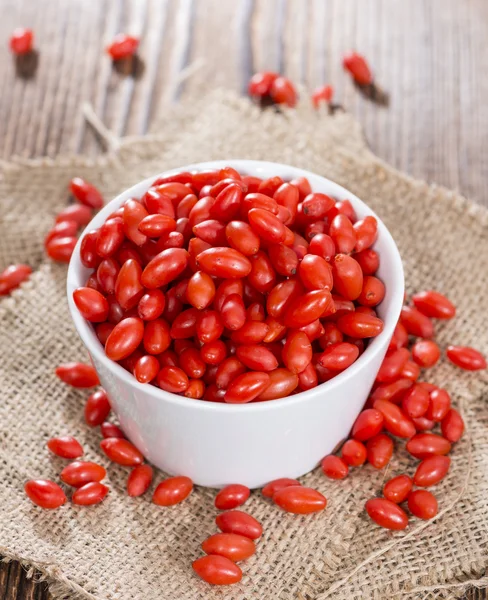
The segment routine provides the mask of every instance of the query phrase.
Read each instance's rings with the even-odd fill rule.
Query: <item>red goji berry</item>
[[[356,52],[350,52],[343,57],[343,66],[351,75],[356,82],[361,85],[368,85],[373,82],[373,78],[369,66],[366,61],[365,58]]]
[[[402,530],[406,528],[408,524],[408,517],[404,510],[396,504],[385,498],[374,498],[367,501],[365,507],[368,514],[371,519],[380,526],[387,529],[396,530]]]
[[[60,457],[69,459],[78,458],[83,455],[83,449],[80,443],[72,436],[62,436],[64,437],[51,438],[47,443],[48,449],[54,454]]]
[[[383,488],[383,494],[386,499],[396,504],[400,504],[406,500],[413,486],[413,481],[408,475],[399,475],[387,481]]]
[[[274,493],[273,500],[278,506],[287,512],[298,514],[308,514],[326,509],[327,499],[321,493],[314,489],[302,486],[287,486]]]
[[[154,492],[152,499],[153,503],[159,506],[172,506],[181,502],[189,496],[193,489],[193,483],[191,479],[185,476],[178,476],[174,477],[171,477],[158,484]]]
[[[262,534],[263,530],[261,524],[252,516],[244,512],[237,510],[230,510],[216,515],[216,524],[221,531],[225,533],[232,533],[244,536],[253,540],[258,539]]]
[[[117,34],[111,43],[107,48],[107,53],[116,61],[128,58],[134,55],[139,45],[139,39],[130,35],[120,33],[122,34]]]
[[[30,277],[32,270],[28,265],[20,264],[15,265],[11,265],[4,270],[0,275],[0,296],[9,294],[14,289],[21,285],[26,280]]]
[[[27,28],[17,28],[12,32],[9,42],[10,48],[13,53],[19,55],[24,55],[32,51],[34,38],[32,30]]]
[[[25,493],[33,503],[42,508],[49,509],[54,509],[63,505],[67,499],[65,494],[61,487],[52,481],[46,480],[29,480],[24,486]]]
[[[213,585],[228,585],[236,583],[240,581],[242,577],[242,572],[238,565],[226,557],[217,555],[207,555],[195,560],[192,564],[192,568],[201,579]]]
[[[103,197],[97,188],[80,177],[75,177],[70,182],[70,190],[74,197],[82,204],[94,209],[102,208],[103,204]]]
[[[75,490],[71,499],[72,503],[76,505],[87,506],[100,503],[106,496],[109,490],[108,487],[98,482],[90,482]]]
[[[311,96],[312,103],[314,108],[318,108],[321,103],[328,104],[330,103],[333,97],[334,91],[333,87],[329,85],[324,85],[319,87],[314,90]]]
[[[487,365],[486,360],[481,353],[473,348],[460,346],[449,346],[446,352],[447,358],[455,365],[465,370],[473,371],[485,369]]]

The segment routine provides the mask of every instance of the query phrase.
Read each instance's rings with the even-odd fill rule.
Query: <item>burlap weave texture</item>
[[[285,114],[259,110],[246,101],[220,91],[200,101],[177,107],[149,138],[123,141],[118,152],[93,161],[77,157],[52,161],[16,162],[4,168],[0,185],[0,270],[12,262],[27,262],[37,269],[29,282],[0,303],[0,475],[0,553],[38,567],[51,582],[55,598],[159,600],[165,598],[200,600],[310,600],[370,598],[434,598],[459,596],[468,585],[488,585],[488,443],[487,373],[469,374],[443,363],[432,370],[429,379],[447,388],[467,419],[468,435],[455,447],[450,475],[435,489],[441,510],[435,522],[412,521],[406,532],[392,533],[374,527],[363,512],[364,501],[381,488],[384,479],[416,465],[401,451],[384,473],[368,467],[354,471],[346,481],[330,482],[317,470],[302,479],[325,494],[330,502],[325,512],[309,518],[284,514],[255,492],[245,508],[263,523],[265,532],[255,555],[243,564],[243,583],[228,589],[212,589],[192,575],[191,561],[201,554],[200,542],[216,529],[212,490],[197,489],[185,503],[173,508],[158,508],[146,498],[130,499],[125,495],[126,469],[109,465],[98,451],[100,435],[82,424],[83,400],[88,393],[70,390],[55,378],[53,368],[62,361],[84,359],[87,355],[70,321],[65,296],[65,267],[45,261],[41,243],[57,212],[65,203],[68,179],[79,174],[100,186],[107,199],[143,178],[172,167],[216,158],[251,158],[282,162],[309,169],[343,184],[372,206],[389,227],[403,255],[408,292],[432,287],[446,293],[457,304],[459,316],[453,322],[437,325],[439,342],[472,345],[488,354],[486,295],[488,287],[488,212],[447,190],[415,181],[389,168],[366,149],[357,125],[348,115],[321,116],[304,109]],[[87,509],[67,505],[56,511],[41,511],[25,500],[22,482],[31,477],[57,478],[63,460],[48,456],[44,441],[55,434],[74,434],[84,445],[87,460],[95,459],[108,466],[110,493],[103,505]]]

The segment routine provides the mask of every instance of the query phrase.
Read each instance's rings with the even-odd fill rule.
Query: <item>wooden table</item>
[[[1,96],[0,101],[0,157],[6,159],[15,154],[28,157],[72,152],[94,154],[101,152],[99,143],[79,111],[83,102],[90,102],[96,113],[116,136],[144,134],[184,89],[198,88],[205,82],[245,92],[250,75],[257,70],[278,70],[310,89],[326,82],[334,85],[337,101],[360,120],[373,151],[396,167],[417,177],[453,188],[488,206],[486,183],[488,179],[488,76],[488,2],[482,0],[241,0],[0,0],[0,30],[4,55],[0,63]],[[391,95],[389,107],[379,107],[361,96],[342,71],[341,55],[353,47],[368,57],[380,85]],[[29,582],[18,564],[0,565],[0,600],[48,599],[47,587]],[[140,58],[132,72],[114,69],[103,48],[117,32],[129,32],[141,37]],[[18,64],[5,50],[10,32],[19,25],[35,29],[37,54]],[[197,60],[205,61],[185,83],[176,85],[179,73]],[[471,599],[487,597],[485,592],[473,590],[465,596]]]

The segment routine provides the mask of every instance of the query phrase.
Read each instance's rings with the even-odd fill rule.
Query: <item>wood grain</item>
[[[257,70],[270,69],[286,73],[307,92],[324,82],[334,84],[336,100],[361,121],[371,149],[391,164],[417,177],[451,187],[488,206],[485,183],[488,176],[488,79],[486,75],[488,64],[488,3],[484,0],[340,0],[103,0],[0,0],[3,58],[0,62],[0,157],[54,155],[62,153],[99,153],[103,149],[92,130],[85,124],[80,109],[83,102],[91,102],[98,116],[118,136],[144,134],[182,93],[208,85],[223,86],[245,93],[249,76]],[[343,71],[340,60],[345,50],[357,48],[372,62],[378,84],[390,94],[390,106],[381,108],[360,95]],[[0,600],[48,599],[45,584],[33,585],[18,564],[0,563]],[[138,62],[115,69],[103,49],[117,32],[125,31],[141,36]],[[17,26],[32,26],[36,35],[37,65],[17,65],[6,49],[9,33]],[[180,71],[197,60],[203,66],[183,84],[179,79]],[[485,592],[473,589],[466,597],[473,600],[487,597]]]
[[[198,87],[204,82],[244,91],[251,72],[268,68],[284,72],[307,89],[329,81],[335,86],[337,100],[361,121],[372,150],[393,165],[417,177],[447,185],[480,202],[488,204],[483,188],[488,172],[488,109],[484,101],[488,93],[486,35],[488,31],[488,4],[482,0],[410,0],[328,0],[237,0],[230,2],[219,0],[44,0],[1,0],[2,16],[1,30],[5,40],[13,27],[21,23],[35,28],[40,61],[33,79],[16,78],[14,61],[7,55],[0,66],[3,91],[0,100],[0,156],[7,158],[15,153],[27,157],[71,152],[100,153],[100,144],[81,118],[80,105],[87,100],[115,135],[143,134],[167,108],[167,103],[178,98],[182,91]],[[390,107],[381,108],[361,96],[342,71],[341,57],[348,48],[358,48],[371,60],[379,84],[390,93]],[[136,74],[130,69],[115,69],[102,49],[117,31],[129,31],[142,37]],[[198,59],[206,63],[187,83],[176,84],[181,69]]]

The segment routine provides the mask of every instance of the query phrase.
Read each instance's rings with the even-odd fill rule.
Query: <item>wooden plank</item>
[[[4,600],[8,584],[9,567],[9,563],[1,562],[0,560],[0,600]]]
[[[238,54],[237,60],[238,66],[238,73],[240,76],[240,84],[239,88],[242,95],[247,93],[249,80],[255,71],[254,64],[254,59],[251,39],[252,23],[252,18],[254,7],[254,0],[240,0],[239,8],[236,14],[235,32],[238,42],[237,50]]]
[[[169,62],[170,68],[168,86],[162,97],[164,107],[168,104],[177,101],[181,94],[182,85],[178,80],[180,73],[188,66],[191,49],[195,7],[194,0],[180,0],[178,10],[175,17],[174,27],[175,37],[172,55]]]
[[[219,0],[193,0],[193,19],[180,22],[181,38],[191,31],[191,39],[187,44],[187,58],[184,66],[195,70],[189,79],[180,85],[176,96],[173,100],[178,98],[180,93],[184,90],[186,95],[210,87],[227,87],[232,89],[239,90],[243,84],[240,71],[240,63],[248,70],[242,58],[241,51],[246,52],[239,29],[242,26],[246,27],[246,18],[249,18],[249,6],[243,6],[233,2],[223,3]],[[178,77],[178,71],[174,71],[173,77]],[[211,19],[207,18],[209,13],[213,15]],[[249,52],[246,60],[249,60]]]
[[[49,597],[46,584],[38,584],[31,579],[27,578],[25,570],[17,564],[17,568],[15,572],[18,579],[18,584],[17,595],[12,595],[12,600],[16,600],[18,598],[22,598],[22,600],[36,600],[40,597]],[[11,575],[13,570],[11,566]]]
[[[280,4],[279,9],[282,22],[281,28],[282,32],[282,50],[281,71],[291,78],[298,85],[307,85],[307,56],[308,32],[308,16],[310,3],[299,0],[287,0],[285,5]]]
[[[142,38],[138,53],[141,57],[142,72],[140,78],[136,80],[134,92],[133,106],[128,115],[126,130],[131,133],[141,135],[147,132],[149,127],[155,102],[157,102],[155,95],[156,84],[159,71],[165,62],[165,57],[162,53],[162,48],[168,14],[168,0],[152,0],[147,3],[145,18],[145,32]]]
[[[91,102],[97,115],[104,121],[109,128],[113,127],[113,115],[114,111],[112,107],[113,101],[109,104],[110,90],[118,87],[118,81],[121,77],[113,68],[111,59],[103,54],[103,49],[114,37],[118,33],[124,32],[122,20],[123,16],[122,10],[123,6],[122,0],[115,0],[110,3],[106,0],[100,7],[99,20],[98,24],[99,29],[96,35],[90,35],[90,46],[91,50],[89,60],[92,77],[87,87],[92,92],[84,97]],[[90,154],[101,151],[100,145],[95,138],[91,129],[87,128],[86,124],[82,122],[83,137],[80,145],[80,149]],[[86,7],[83,5],[83,16],[87,19]]]
[[[35,142],[31,137],[28,148],[26,132],[33,132],[32,123],[40,118],[40,111],[32,109],[38,106],[45,91],[44,85],[40,78],[41,60],[38,61],[39,66],[31,78],[22,78],[16,75],[16,60],[12,57],[6,57],[1,66],[3,73],[3,83],[0,108],[4,129],[0,134],[3,149],[2,156],[8,156],[15,154],[27,155],[34,150]],[[20,23],[26,23],[37,31],[43,31],[46,23],[41,12],[28,11],[24,0],[17,5],[13,2],[9,10],[4,11],[9,28],[8,32]],[[24,11],[29,13],[27,18],[20,17]],[[42,40],[42,34],[35,36]],[[36,40],[36,49],[40,42]]]
[[[51,596],[48,591],[48,585],[44,582],[39,583],[34,579],[27,578],[25,570],[18,563],[12,562],[0,562],[0,600],[50,600]]]
[[[329,58],[328,51],[330,46],[328,37],[329,31],[330,10],[331,4],[318,0],[312,0],[309,6],[307,24],[308,42],[306,46],[306,55],[305,59],[306,75],[306,79],[311,90],[321,85],[329,83],[329,77],[328,68]]]
[[[460,118],[459,129],[459,141],[460,153],[458,169],[460,173],[460,189],[469,196],[488,205],[486,194],[486,183],[488,175],[488,147],[486,140],[488,129],[488,111],[482,99],[488,97],[488,80],[480,74],[488,72],[488,54],[486,46],[488,23],[488,3],[469,0],[466,4],[466,11],[460,11],[457,20],[459,24],[459,42],[460,72],[463,76],[459,90],[459,101],[458,110]]]
[[[41,0],[33,6],[25,1],[4,0],[9,9],[2,25],[7,31],[20,22],[34,26],[40,55],[36,78],[27,81],[14,77],[14,61],[4,61],[0,68],[0,75],[5,83],[0,105],[4,118],[0,124],[1,154],[6,157],[14,153],[29,156],[79,150],[92,153],[101,150],[91,131],[87,130],[79,111],[82,101],[92,101],[96,111],[117,134],[143,133],[160,112],[166,110],[165,96],[182,65],[202,57],[208,65],[188,83],[189,89],[204,82],[244,90],[251,70],[270,68],[281,70],[310,87],[329,80],[335,85],[337,98],[363,123],[368,140],[378,154],[413,175],[455,186],[480,199],[487,170],[487,145],[482,142],[488,130],[487,111],[477,107],[488,91],[487,78],[476,76],[486,68],[488,56],[484,46],[488,19],[488,5],[478,0],[471,0],[462,8],[453,0],[416,0],[409,2],[374,0],[358,4],[353,0],[333,0],[327,4],[318,0],[241,0],[237,5],[213,0],[147,0],[140,2],[74,0],[70,2]],[[380,109],[361,97],[341,69],[341,55],[349,47],[356,47],[369,57],[381,83],[391,92],[392,102],[389,109]],[[143,32],[141,50],[145,68],[139,80],[115,71],[103,48],[117,31]],[[226,47],[225,61],[220,48]]]
[[[139,52],[135,59],[127,62],[127,66],[121,63],[120,70],[112,67],[112,78],[116,73],[119,77],[117,83],[108,89],[107,100],[107,124],[113,133],[119,137],[126,135],[128,120],[131,110],[136,90],[139,84],[137,71],[140,65]],[[140,39],[143,38],[147,23],[147,0],[140,0],[136,2],[124,2],[121,12],[122,17],[119,31],[129,33]]]
[[[272,71],[283,72],[284,61],[283,56],[283,37],[281,29],[283,22],[285,6],[285,0],[256,0],[254,6],[254,12],[251,25],[252,47],[254,59],[254,71]]]

